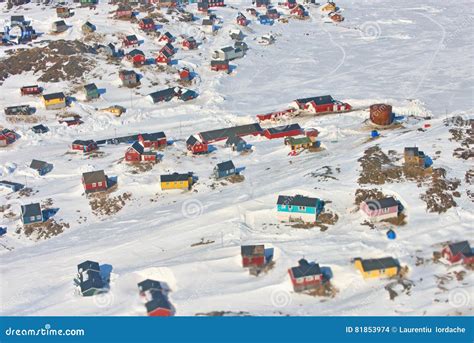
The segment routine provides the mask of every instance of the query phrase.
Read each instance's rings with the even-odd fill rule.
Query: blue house
[[[23,205],[21,207],[21,218],[24,225],[39,223],[43,222],[43,216],[40,204],[38,203],[31,203],[33,204]]]
[[[25,187],[24,186],[23,184],[22,184],[4,180],[0,181],[0,188],[4,188],[9,189],[13,192],[15,192],[20,190]]]
[[[92,296],[105,291],[104,288],[105,284],[100,273],[100,268],[99,263],[89,260],[82,263],[77,266],[78,270],[78,276],[76,280],[75,280],[80,290],[80,293],[84,296]]]
[[[319,214],[323,211],[324,207],[324,201],[317,198],[313,198],[300,195],[291,196],[279,195],[277,203],[277,219],[284,221],[290,221],[297,220],[295,221],[314,222],[317,220]]]
[[[36,170],[40,176],[42,176],[48,173],[53,169],[53,165],[49,163],[42,161],[33,159],[30,165],[30,168]]]
[[[273,25],[274,21],[266,15],[261,15],[261,17],[260,15],[258,19],[260,23],[260,24],[265,25]]]
[[[228,161],[217,164],[215,168],[214,169],[214,175],[216,179],[219,179],[231,176],[236,174],[236,169],[232,161],[230,160]]]
[[[0,236],[2,236],[6,234],[7,232],[7,228],[1,227],[0,228]]]
[[[35,126],[34,126],[30,129],[35,133],[40,134],[47,133],[49,130],[49,128],[42,124],[40,124]]]
[[[225,145],[227,146],[225,147],[229,147],[234,151],[240,152],[246,150],[247,148],[247,144],[244,139],[238,136],[232,136],[228,138]]]

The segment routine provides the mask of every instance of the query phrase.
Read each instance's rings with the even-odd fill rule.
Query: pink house
[[[360,208],[372,221],[376,221],[388,219],[393,218],[397,218],[399,210],[399,204],[392,196],[387,198],[379,199],[373,199],[367,200],[361,203]]]

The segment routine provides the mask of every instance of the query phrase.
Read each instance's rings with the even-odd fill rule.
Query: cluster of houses
[[[0,147],[6,147],[12,144],[17,140],[18,136],[14,131],[7,129],[0,129]]]
[[[33,40],[37,38],[38,36],[30,21],[26,20],[23,15],[12,15],[10,18],[10,23],[8,26],[5,22],[4,31],[0,32],[0,46],[3,45],[19,44],[26,43]],[[20,29],[20,35],[12,34],[12,31],[16,31],[16,29]]]

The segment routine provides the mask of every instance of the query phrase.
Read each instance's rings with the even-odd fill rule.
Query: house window
[[[305,279],[301,278],[296,278],[296,283],[303,283],[303,280]]]
[[[37,220],[41,220],[42,218],[42,216],[41,215],[37,215],[36,218]]]
[[[305,211],[306,209],[306,207],[304,206],[299,206],[299,210],[301,211]]]
[[[30,221],[35,221],[35,216],[31,216],[30,219]]]
[[[92,183],[92,188],[96,188],[96,183]]]
[[[307,276],[306,278],[305,276],[305,281],[313,281],[314,279],[314,277],[312,276]]]
[[[385,274],[385,269],[381,269],[380,273],[383,274]]]
[[[289,210],[292,210],[292,205],[290,205],[288,206]]]
[[[98,184],[98,187],[100,187],[102,186],[102,182],[98,182],[97,186]]]

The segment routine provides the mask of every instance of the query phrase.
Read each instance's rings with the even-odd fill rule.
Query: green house
[[[94,83],[92,83],[84,86],[84,90],[86,95],[86,99],[89,100],[96,99],[100,97],[100,95],[99,91],[97,87]]]
[[[98,0],[80,0],[81,7],[82,6],[92,6],[97,4],[98,2]]]

